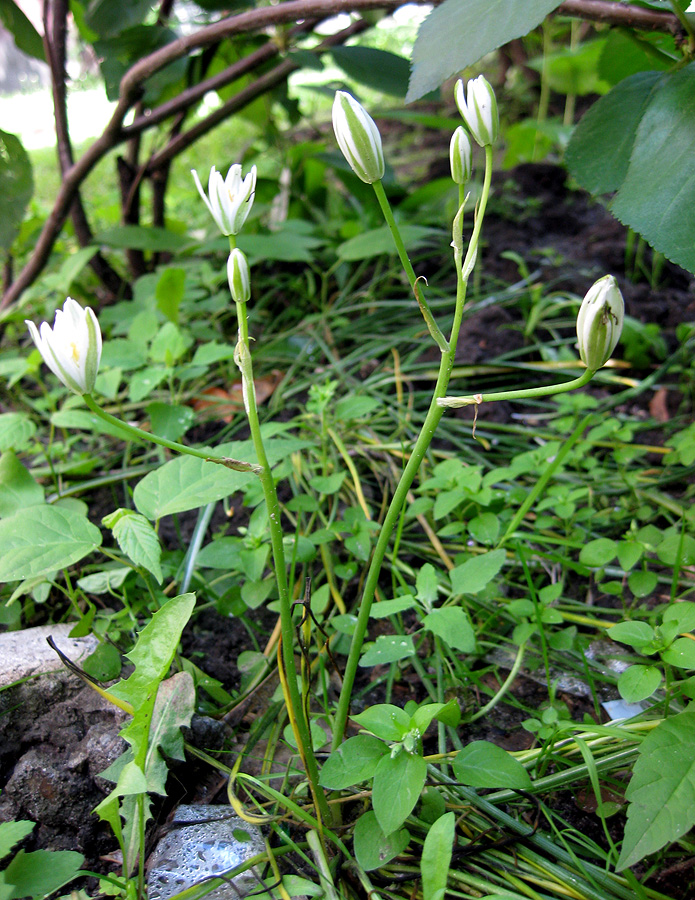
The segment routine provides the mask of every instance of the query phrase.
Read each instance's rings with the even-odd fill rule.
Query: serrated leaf
[[[433,823],[428,832],[423,847],[420,864],[422,876],[423,900],[443,900],[445,895],[455,836],[455,830],[456,818],[454,812],[448,812]]]
[[[379,824],[385,834],[390,834],[400,827],[417,803],[426,780],[427,764],[423,757],[403,751],[394,757],[390,755],[384,756],[378,763],[374,777],[372,799],[373,808]]]
[[[443,607],[434,610],[424,617],[423,622],[424,628],[430,631],[442,639],[451,648],[466,653],[474,652],[476,643],[473,628],[465,611],[459,607]]]
[[[158,690],[151,721],[145,768],[147,790],[166,795],[167,758],[181,760],[185,759],[183,737],[180,728],[189,726],[195,709],[196,692],[192,676],[187,672],[181,671],[161,683]]]
[[[484,589],[487,584],[497,575],[504,563],[507,553],[502,549],[497,549],[472,558],[452,570],[450,574],[453,592],[459,594],[476,593]]]
[[[528,773],[521,763],[500,747],[486,741],[474,741],[466,746],[454,757],[453,766],[457,780],[469,786],[483,788],[512,788],[529,790],[532,784]]]
[[[691,63],[675,73],[664,76],[656,91],[651,96],[638,128],[627,174],[611,205],[611,210],[618,219],[642,235],[650,245],[674,262],[691,271],[695,271],[695,225],[691,214],[695,198],[695,177],[691,165],[695,140],[695,64]],[[649,184],[649,191],[644,190],[644,184]]]
[[[634,766],[632,778],[626,790],[626,797],[630,802],[621,854],[616,867],[617,871],[621,871],[687,833],[695,823],[695,758],[692,752],[692,737],[695,727],[695,712],[686,711],[663,720],[640,744],[638,758]]]
[[[71,565],[83,558],[100,546],[102,538],[99,529],[89,522],[85,515],[70,508],[42,504],[23,509],[0,521],[0,581],[13,581],[51,573]]]
[[[144,516],[133,513],[122,517],[113,525],[113,533],[118,543],[120,548],[133,563],[146,569],[154,576],[158,583],[162,583],[161,558],[161,546],[158,536],[149,522]]]
[[[412,52],[412,73],[405,103],[410,103],[437,88],[448,78],[476,62],[483,56],[505,43],[524,35],[541,23],[545,17],[560,4],[561,0],[527,0],[521,5],[515,0],[446,0],[433,10],[421,26]]]
[[[606,95],[598,100],[585,114],[574,130],[565,155],[565,160],[570,172],[580,185],[592,193],[599,194],[617,190],[622,185],[628,170],[638,128],[652,92],[656,89],[662,75],[658,72],[641,72],[624,80]]]
[[[330,790],[340,790],[354,786],[373,777],[378,763],[382,756],[389,752],[388,746],[376,737],[364,734],[360,734],[347,740],[339,747],[331,753],[321,769],[319,781],[322,786]]]

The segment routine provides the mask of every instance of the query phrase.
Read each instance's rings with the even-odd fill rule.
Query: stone
[[[230,806],[223,805],[181,805],[177,809],[167,834],[159,841],[148,862],[148,900],[167,900],[179,892],[198,884],[210,878],[223,876],[227,872],[265,850],[265,844],[259,828],[246,822],[234,813]],[[258,874],[252,869],[235,876],[206,895],[207,900],[238,900],[259,889]]]

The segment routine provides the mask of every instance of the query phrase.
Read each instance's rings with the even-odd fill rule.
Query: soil
[[[609,272],[617,276],[630,315],[646,323],[657,323],[670,350],[675,346],[675,328],[683,321],[695,320],[694,277],[666,261],[655,288],[643,280],[634,282],[625,277],[625,229],[599,204],[568,185],[565,170],[550,164],[527,165],[494,176],[495,201],[485,223],[484,271],[495,282],[512,283],[519,280],[518,264],[502,255],[506,250],[519,254],[544,284],[580,295],[599,277]],[[97,755],[94,742],[104,744],[102,717],[107,714],[84,711],[85,697],[68,716],[61,702],[51,706],[18,743],[14,760],[4,759],[3,800],[0,817],[25,816],[42,822],[26,849],[44,847],[77,849],[87,855],[86,867],[94,871],[108,871],[114,867],[104,856],[109,848],[105,830],[90,813],[103,791],[95,775],[110,761]],[[231,692],[238,688],[240,677],[236,661],[241,651],[254,648],[246,632],[236,621],[209,610],[198,617],[183,642],[183,653]],[[507,329],[512,313],[502,308],[492,306],[463,324],[459,358],[468,365],[513,348],[521,339],[519,332]],[[493,721],[479,721],[471,733],[473,738],[491,740],[506,748],[518,749],[531,743],[531,735],[519,728],[521,712],[512,706],[500,706]],[[173,770],[172,793],[177,802],[197,797],[213,803],[218,785],[207,785],[201,768],[186,766]],[[574,797],[565,793],[556,798],[566,818],[578,828],[601,840],[596,818],[581,809]],[[656,886],[675,896],[692,896],[692,869],[684,865]],[[544,689],[522,674],[513,688],[520,701],[537,708],[547,697]],[[214,725],[198,725],[198,744],[204,749],[217,748],[224,735]],[[394,701],[422,700],[417,684],[407,679],[395,686]],[[561,695],[576,717],[594,711],[593,705],[569,694]],[[39,770],[44,773],[39,786],[43,806],[26,798],[37,796],[29,784]],[[80,809],[64,801],[66,794],[80,797]],[[58,801],[48,808],[45,803],[51,795]],[[651,267],[651,253],[646,252],[646,267]],[[497,415],[510,415],[502,404]],[[58,791],[52,783],[57,780],[64,784]],[[166,815],[166,809],[157,812],[160,819]],[[115,750],[107,741],[109,755]]]

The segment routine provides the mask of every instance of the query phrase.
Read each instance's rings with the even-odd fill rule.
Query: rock
[[[125,743],[118,734],[127,716],[65,668],[45,639],[51,635],[60,649],[76,664],[94,650],[99,642],[93,636],[74,639],[68,637],[71,624],[49,626],[0,634],[0,686],[6,687],[0,694],[0,820],[29,819],[37,823],[32,839],[36,846],[76,850],[93,860],[114,845],[109,830],[92,812],[112,786],[97,776],[124,751]]]
[[[260,829],[248,823],[233,813],[231,807],[223,805],[182,805],[177,808],[168,833],[160,840],[148,862],[148,900],[166,900],[176,894],[211,877],[218,877],[266,849]],[[238,900],[259,888],[258,876],[252,869],[238,875],[206,895],[207,900]]]

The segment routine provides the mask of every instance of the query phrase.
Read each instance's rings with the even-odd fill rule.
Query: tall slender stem
[[[318,781],[318,768],[313,751],[310,732],[297,682],[294,653],[294,630],[284,551],[280,509],[273,475],[265,450],[261,432],[256,400],[249,337],[246,303],[236,303],[239,329],[239,338],[235,355],[235,359],[242,375],[242,388],[244,403],[254,448],[261,470],[259,474],[268,514],[272,553],[280,603],[280,617],[282,640],[282,662],[286,676],[287,691],[292,714],[297,727],[297,739],[317,811],[325,822],[331,822],[331,815],[325,795]]]
[[[362,647],[366,633],[373,601],[384,558],[409,490],[417,474],[444,411],[438,402],[446,393],[453,368],[457,341],[463,314],[467,280],[475,260],[481,227],[491,183],[492,161],[492,147],[486,147],[486,164],[484,182],[480,205],[465,260],[461,260],[462,254],[458,254],[456,259],[458,272],[456,306],[450,339],[442,354],[438,376],[430,406],[413,450],[394,493],[382,525],[366,577],[362,599],[346,665],[336,713],[332,745],[334,750],[342,743],[349,713],[350,702]],[[374,185],[378,197],[377,185],[381,186],[379,182]]]

